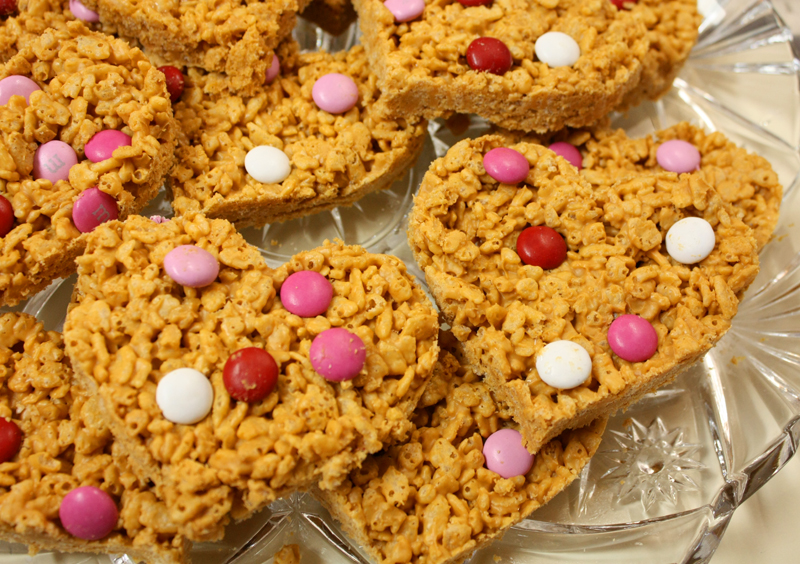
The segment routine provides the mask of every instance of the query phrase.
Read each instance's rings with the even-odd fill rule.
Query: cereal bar
[[[405,436],[410,426],[408,420],[432,372],[438,352],[438,320],[435,310],[399,259],[336,243],[300,254],[276,271],[269,268],[256,248],[248,245],[229,222],[196,214],[158,224],[139,216],[102,225],[91,234],[86,254],[79,259],[79,278],[65,325],[66,346],[78,379],[102,398],[110,428],[140,475],[151,478],[167,502],[170,517],[191,540],[219,539],[229,515],[243,519],[278,498],[318,482],[325,489],[339,484],[368,455]],[[251,366],[264,367],[263,382],[237,385],[237,370]],[[183,278],[206,273],[204,265],[218,269],[202,280]],[[193,386],[184,393],[171,392],[187,382]],[[191,396],[203,400],[197,412]]]
[[[122,41],[88,29],[79,22],[70,22],[62,29],[49,29],[0,68],[0,89],[6,97],[13,88],[14,92],[0,108],[0,238],[0,304],[13,305],[47,286],[53,280],[75,271],[74,261],[85,245],[84,233],[100,221],[137,212],[158,192],[172,163],[177,125],[173,116],[162,73],[153,68],[143,54]],[[112,145],[97,142],[109,134],[118,140]]]
[[[72,371],[65,355],[61,334],[44,330],[40,322],[28,315],[8,313],[0,317],[0,423],[16,425],[23,437],[18,452],[11,459],[0,462],[0,540],[26,544],[32,553],[41,550],[72,552],[126,553],[136,560],[152,564],[179,564],[185,561],[188,543],[167,519],[163,503],[130,471],[98,412],[97,401],[72,385]],[[102,539],[86,540],[70,535],[59,516],[67,496],[78,489],[92,487],[103,490],[118,507],[119,519],[111,522],[112,531]],[[85,510],[97,510],[91,506]]]
[[[623,407],[670,380],[709,350],[725,334],[738,307],[739,296],[759,272],[754,234],[714,189],[714,175],[705,171],[679,175],[671,172],[626,177],[612,184],[593,188],[568,162],[543,146],[521,143],[508,148],[499,135],[461,141],[433,164],[424,178],[409,221],[409,243],[446,321],[451,324],[473,368],[483,374],[491,389],[510,406],[532,453],[561,432]],[[496,155],[504,155],[523,167],[516,179],[497,180]]]
[[[422,563],[439,564],[462,562],[476,550],[489,544],[569,485],[578,476],[598,447],[607,420],[600,419],[580,429],[566,431],[543,446],[536,455],[530,470],[523,474],[505,478],[486,467],[485,449],[499,429],[515,428],[511,415],[474,371],[460,364],[453,354],[443,349],[432,380],[414,416],[415,428],[408,441],[391,447],[381,454],[371,456],[338,489],[315,493],[348,534],[380,564]]]
[[[350,205],[370,192],[387,188],[412,165],[422,149],[425,131],[425,120],[414,118],[385,119],[379,110],[385,94],[377,88],[375,76],[371,73],[362,46],[334,54],[319,52],[297,55],[296,43],[290,42],[282,53],[280,74],[270,85],[251,98],[228,95],[207,95],[204,91],[219,91],[223,88],[208,85],[212,78],[198,73],[190,74],[188,87],[175,111],[182,128],[177,155],[178,162],[170,177],[174,208],[177,214],[199,211],[210,217],[225,218],[240,227],[278,222],[340,206]],[[328,77],[342,78],[351,80],[350,85],[358,99],[352,108],[338,115],[321,109],[311,96],[316,83]],[[286,177],[255,177],[247,158],[265,149],[274,152],[284,163]],[[264,167],[269,174],[278,166],[273,163],[261,165],[258,157],[253,157],[257,167]]]

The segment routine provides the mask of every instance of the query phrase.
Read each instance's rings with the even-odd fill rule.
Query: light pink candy
[[[579,170],[582,170],[582,156],[579,150],[572,144],[565,142],[555,142],[549,146],[549,149],[553,151],[557,154],[562,157]]]
[[[164,259],[164,268],[166,272],[176,283],[193,288],[205,287],[215,281],[219,273],[219,262],[213,255],[204,249],[193,245],[181,245],[169,252]]]
[[[279,75],[280,71],[280,62],[278,56],[273,54],[273,56],[270,67],[267,70],[265,76],[265,83],[268,84],[275,80],[275,78]]]
[[[281,286],[280,297],[283,306],[290,312],[301,317],[313,317],[323,314],[327,309],[331,302],[333,294],[333,287],[326,277],[316,271],[299,271],[290,275]]]
[[[99,225],[107,221],[117,220],[118,216],[118,208],[115,199],[111,196],[103,192],[96,187],[92,187],[82,192],[78,199],[73,206],[72,215],[73,222],[78,229],[83,233],[91,232]]]
[[[170,219],[163,216],[158,215],[154,215],[149,217],[150,220],[158,224],[162,224],[167,222],[171,220],[168,220]]]
[[[86,540],[98,540],[107,536],[115,528],[118,518],[118,510],[114,501],[108,493],[94,486],[83,486],[72,490],[62,500],[59,509],[59,518],[63,527],[72,535],[78,538]]]
[[[387,9],[392,13],[397,23],[407,22],[417,18],[423,13],[425,6],[425,0],[386,0],[384,4]]]
[[[95,134],[86,144],[84,148],[84,152],[86,156],[91,162],[96,163],[112,158],[114,150],[122,146],[129,146],[133,143],[131,137],[123,132],[116,130],[104,130]]]
[[[360,337],[343,328],[333,328],[324,331],[315,337],[310,348],[310,359],[313,369],[328,380],[337,382],[349,380],[357,376],[363,368],[366,358],[366,348]]]
[[[27,103],[30,104],[30,97],[31,93],[41,89],[34,81],[27,77],[19,75],[12,75],[0,80],[0,105],[6,105],[9,101],[12,95],[18,95],[24,97]]]
[[[99,14],[83,5],[79,0],[69,0],[69,9],[76,18],[85,22],[94,23],[99,21]]]
[[[671,172],[680,173],[692,172],[700,168],[701,157],[698,149],[691,144],[685,141],[676,139],[664,142],[658,148],[656,154],[656,158],[659,165],[664,169]]]
[[[489,436],[484,443],[483,453],[486,461],[486,467],[504,478],[510,478],[527,474],[530,470],[534,461],[534,455],[530,454],[523,445],[521,435],[518,431],[511,429],[501,429]]]
[[[656,353],[658,346],[658,335],[651,323],[638,315],[626,314],[617,317],[610,325],[607,336],[607,340],[612,351],[621,358],[630,362],[642,362],[648,360]]]
[[[493,149],[486,153],[483,159],[483,166],[489,176],[501,183],[508,184],[515,184],[525,180],[530,170],[530,166],[525,156],[513,149],[501,147]]]
[[[319,108],[333,114],[339,114],[347,112],[355,106],[358,100],[359,92],[355,82],[348,76],[338,73],[330,73],[323,76],[316,81],[312,89],[312,98]]]
[[[78,162],[77,155],[73,148],[68,144],[58,140],[52,140],[40,146],[35,152],[33,166],[33,177],[36,179],[46,179],[54,184],[60,180],[68,180],[70,168]]]

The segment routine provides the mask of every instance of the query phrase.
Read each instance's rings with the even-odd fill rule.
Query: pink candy
[[[355,106],[358,100],[359,92],[355,82],[348,76],[338,73],[330,73],[323,76],[316,81],[312,89],[312,98],[319,108],[332,114],[339,114],[347,112]]]
[[[158,224],[160,224],[167,223],[170,219],[160,215],[154,215],[149,217],[150,220]]]
[[[118,517],[118,510],[115,503],[108,493],[94,486],[83,486],[70,491],[63,499],[59,508],[59,518],[63,527],[72,535],[78,538],[86,540],[98,540],[103,538],[113,531],[117,523]]]
[[[60,180],[68,180],[70,168],[78,162],[77,155],[71,146],[61,141],[55,140],[43,144],[35,151],[33,166],[33,177],[36,179],[46,179],[55,184]]]
[[[385,0],[384,5],[393,15],[397,23],[407,22],[417,18],[423,13],[425,6],[425,0]]]
[[[701,160],[700,154],[696,147],[686,141],[680,140],[671,140],[663,143],[658,147],[656,154],[656,158],[659,165],[664,169],[670,172],[681,173],[691,172],[699,169]]]
[[[333,328],[324,331],[315,337],[310,348],[310,358],[313,368],[327,380],[339,382],[349,380],[356,377],[363,368],[366,358],[366,348],[360,337],[343,328]]]
[[[525,156],[515,150],[501,147],[493,149],[486,153],[483,159],[483,166],[489,176],[501,183],[508,184],[515,184],[521,182],[527,177],[530,170],[530,166]]]
[[[324,313],[331,302],[333,294],[333,288],[330,282],[320,273],[313,271],[300,271],[292,274],[283,283],[280,290],[280,298],[283,305],[289,312],[302,317],[315,317]]]
[[[486,467],[504,478],[510,478],[527,474],[533,465],[534,455],[529,453],[522,443],[522,436],[518,431],[511,429],[501,429],[489,436],[484,443],[483,453],[486,461]]]
[[[557,154],[562,157],[579,170],[582,170],[582,156],[579,150],[572,144],[565,142],[555,142],[549,146],[549,149],[553,151]]]
[[[280,71],[280,62],[278,56],[273,54],[273,56],[270,67],[267,70],[265,76],[265,83],[268,84],[275,80],[275,78],[279,75]]]
[[[69,0],[69,9],[76,18],[85,22],[94,23],[99,21],[99,14],[83,5],[79,0]]]
[[[14,94],[24,97],[27,103],[30,104],[30,97],[31,93],[41,89],[34,81],[27,77],[18,75],[12,75],[0,80],[0,105],[6,105]]]
[[[72,215],[73,222],[78,229],[83,233],[91,232],[99,225],[107,221],[116,220],[118,217],[118,209],[117,204],[113,197],[103,192],[96,187],[92,187],[82,192],[78,199],[73,206]]]
[[[176,283],[193,288],[205,287],[215,281],[219,273],[219,262],[213,255],[204,249],[193,245],[181,245],[169,252],[164,259],[164,268],[166,272]]]
[[[85,155],[91,162],[96,163],[112,158],[114,150],[122,146],[129,146],[133,143],[130,136],[120,131],[114,130],[104,130],[95,134],[86,144],[84,148]]]
[[[658,349],[658,335],[650,322],[636,315],[626,314],[616,318],[611,324],[608,331],[607,340],[612,351],[621,358],[630,362],[642,362],[651,358]]]

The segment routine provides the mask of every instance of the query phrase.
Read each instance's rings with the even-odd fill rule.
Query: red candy
[[[166,76],[166,84],[172,103],[177,102],[181,96],[184,90],[184,78],[180,70],[173,66],[164,66],[157,68]]]
[[[639,0],[610,0],[612,4],[616,6],[619,9],[623,9],[625,3],[629,3],[633,4],[637,2]]]
[[[0,237],[3,237],[11,231],[14,221],[14,213],[13,208],[8,199],[1,195],[0,196]]]
[[[525,264],[540,267],[544,269],[553,269],[558,267],[566,260],[567,250],[566,243],[559,233],[547,226],[534,226],[524,229],[517,240],[517,253]]]
[[[223,370],[223,382],[230,395],[236,400],[248,402],[257,402],[268,396],[276,386],[279,369],[275,360],[269,353],[256,347],[248,347],[234,352],[228,359]]]
[[[490,4],[493,0],[458,0],[460,4],[466,7],[472,7],[486,5]]]
[[[498,75],[502,75],[510,69],[513,63],[511,54],[507,46],[501,41],[495,38],[487,37],[481,37],[476,39],[468,46],[466,54],[467,62],[472,70],[488,72]]]
[[[4,463],[10,461],[17,453],[21,447],[22,439],[22,433],[18,426],[13,422],[4,418],[0,418],[0,463]]]
[[[17,4],[16,0],[0,0],[0,17],[13,16],[17,11]]]

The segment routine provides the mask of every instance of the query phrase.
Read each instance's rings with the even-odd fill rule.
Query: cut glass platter
[[[567,490],[489,547],[474,554],[470,564],[569,562],[630,564],[645,562],[654,564],[707,562],[711,558],[736,508],[781,469],[795,451],[800,437],[800,189],[800,63],[792,51],[792,34],[770,2],[749,0],[698,0],[704,20],[697,46],[670,93],[658,103],[646,103],[625,115],[613,115],[613,125],[624,128],[630,137],[640,137],[684,120],[710,131],[719,130],[734,142],[769,159],[785,189],[779,225],[773,240],[761,252],[761,273],[745,295],[730,331],[706,357],[672,383],[612,418],[599,451],[580,476]],[[472,118],[467,129],[457,134],[442,120],[431,122],[423,153],[415,167],[389,189],[368,196],[354,206],[243,232],[249,242],[259,247],[270,266],[281,264],[296,252],[317,246],[333,237],[402,258],[422,281],[405,240],[405,222],[414,194],[430,162],[463,137],[480,135],[488,129],[488,124]],[[365,563],[370,561],[310,495],[298,494],[279,501],[249,521],[230,526],[223,543],[196,544],[190,555],[193,564],[265,564],[285,543],[300,543],[303,563]],[[75,277],[60,281],[15,309],[38,316],[48,329],[61,329]],[[0,543],[0,564],[60,562],[66,564],[130,564],[128,557],[45,553],[30,558],[24,546]],[[359,37],[355,26],[339,37],[330,37],[302,20],[294,34],[304,48],[335,51],[351,46]],[[143,214],[172,215],[162,194]]]

